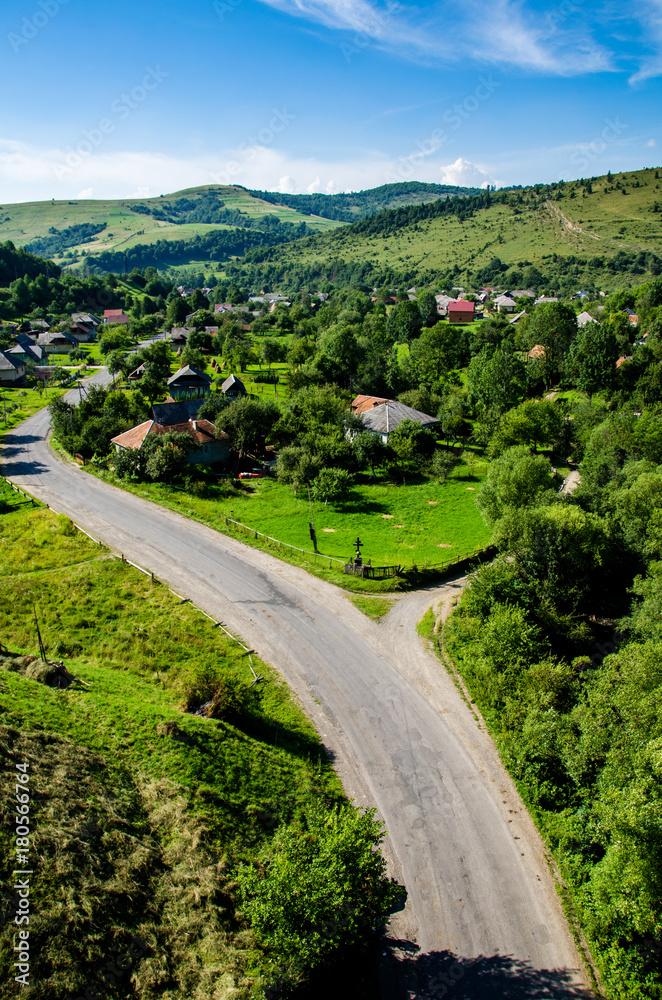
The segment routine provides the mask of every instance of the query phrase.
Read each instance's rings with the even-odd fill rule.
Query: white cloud
[[[296,193],[296,185],[293,179],[288,174],[279,180],[276,190],[281,193]]]
[[[482,167],[460,157],[455,162],[441,168],[441,176],[438,183],[471,187],[484,187],[497,184],[493,176]]]
[[[524,0],[467,0],[461,5],[452,5],[446,0],[440,0],[430,7],[366,0],[259,0],[286,14],[318,23],[328,28],[352,32],[340,46],[348,62],[359,56],[364,47],[371,44],[416,61],[452,63],[469,58],[474,62],[495,65],[508,65],[548,75],[580,75],[612,69],[612,55],[592,37],[589,18],[575,5],[569,13],[567,0],[558,0],[558,8],[552,7],[545,12],[526,10]],[[657,4],[661,0],[647,0]]]
[[[93,189],[91,186],[80,191],[76,194],[76,198],[87,199],[92,198],[93,194]]]
[[[137,190],[132,193],[131,198],[150,198],[150,189],[148,185],[144,185],[137,188]]]
[[[637,72],[631,76],[629,81],[631,85],[636,86],[643,83],[649,79],[662,75],[662,0],[640,0],[637,6],[637,10],[645,31],[644,37],[646,43],[653,46],[656,51],[644,57]]]
[[[655,148],[656,144],[656,142],[654,139],[650,139],[645,145],[649,148]]]

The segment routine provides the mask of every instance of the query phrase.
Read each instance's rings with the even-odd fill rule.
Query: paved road
[[[369,621],[335,588],[267,555],[99,481],[78,468],[57,459],[46,443],[47,416],[44,410],[7,435],[1,451],[2,473],[157,575],[234,630],[280,670],[315,723],[336,764],[347,792],[360,805],[376,806],[390,831],[386,849],[393,873],[406,883],[408,904],[392,921],[393,957],[385,963],[384,994],[391,996],[478,998],[551,996],[582,997],[584,978],[536,832],[487,735],[438,662],[414,631],[415,623],[432,603],[448,607],[463,581],[401,598],[381,625]]]

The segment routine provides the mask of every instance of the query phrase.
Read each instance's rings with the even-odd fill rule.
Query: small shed
[[[448,308],[448,321],[453,324],[466,323],[473,323],[475,316],[475,303],[472,301],[467,301],[463,299],[459,299],[449,303]]]
[[[222,383],[221,391],[226,398],[233,399],[237,399],[246,395],[247,391],[242,380],[238,378],[233,374],[230,374],[226,380]]]

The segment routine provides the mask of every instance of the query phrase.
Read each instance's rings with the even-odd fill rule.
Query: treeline
[[[562,403],[532,399],[518,404],[516,369],[500,347],[474,357],[468,369],[468,390],[484,420],[493,409],[488,448],[494,459],[476,501],[492,529],[498,555],[494,562],[476,572],[458,610],[447,625],[446,642],[475,700],[487,720],[502,755],[559,863],[610,999],[657,1000],[662,996],[662,465],[662,279],[639,290],[615,294],[602,321],[572,334],[558,309],[553,325],[549,306],[532,315],[546,320],[535,332],[546,335],[546,364],[556,355],[557,370],[548,374],[553,384],[583,389],[588,398]],[[614,366],[618,338],[627,332],[624,305],[636,306],[645,333],[628,351],[631,359]],[[573,493],[561,492],[555,465],[579,461],[580,484]],[[553,447],[553,455],[536,453],[541,446]]]
[[[57,277],[60,273],[60,268],[51,261],[45,260],[33,254],[22,248],[17,248],[10,240],[0,244],[0,285],[8,285],[11,281],[24,276],[33,278],[39,275],[44,275],[48,274]]]
[[[320,193],[292,195],[258,190],[248,190],[249,195],[275,205],[284,205],[304,214],[314,215],[337,221],[352,223],[380,212],[398,202],[410,204],[417,204],[445,198],[475,194],[478,189],[417,182],[401,182],[353,193],[325,194]]]
[[[91,241],[95,235],[101,232],[107,227],[107,223],[87,223],[79,224],[60,230],[51,227],[48,231],[49,235],[37,239],[27,244],[25,248],[28,252],[42,256],[51,257],[60,254],[66,249],[72,246]]]
[[[299,224],[283,223],[277,220],[258,229],[244,228],[232,230],[221,230],[203,235],[197,235],[193,239],[172,241],[158,240],[153,244],[138,244],[125,251],[107,251],[97,255],[91,255],[85,259],[85,265],[105,271],[120,273],[135,267],[141,268],[148,267],[164,268],[186,264],[192,260],[205,260],[221,262],[235,256],[241,256],[258,247],[272,246],[309,236],[309,227],[303,222]]]

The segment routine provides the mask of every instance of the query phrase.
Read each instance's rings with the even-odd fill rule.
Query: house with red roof
[[[475,303],[472,301],[467,301],[463,299],[459,299],[448,303],[448,321],[451,323],[473,323],[475,316]]]

